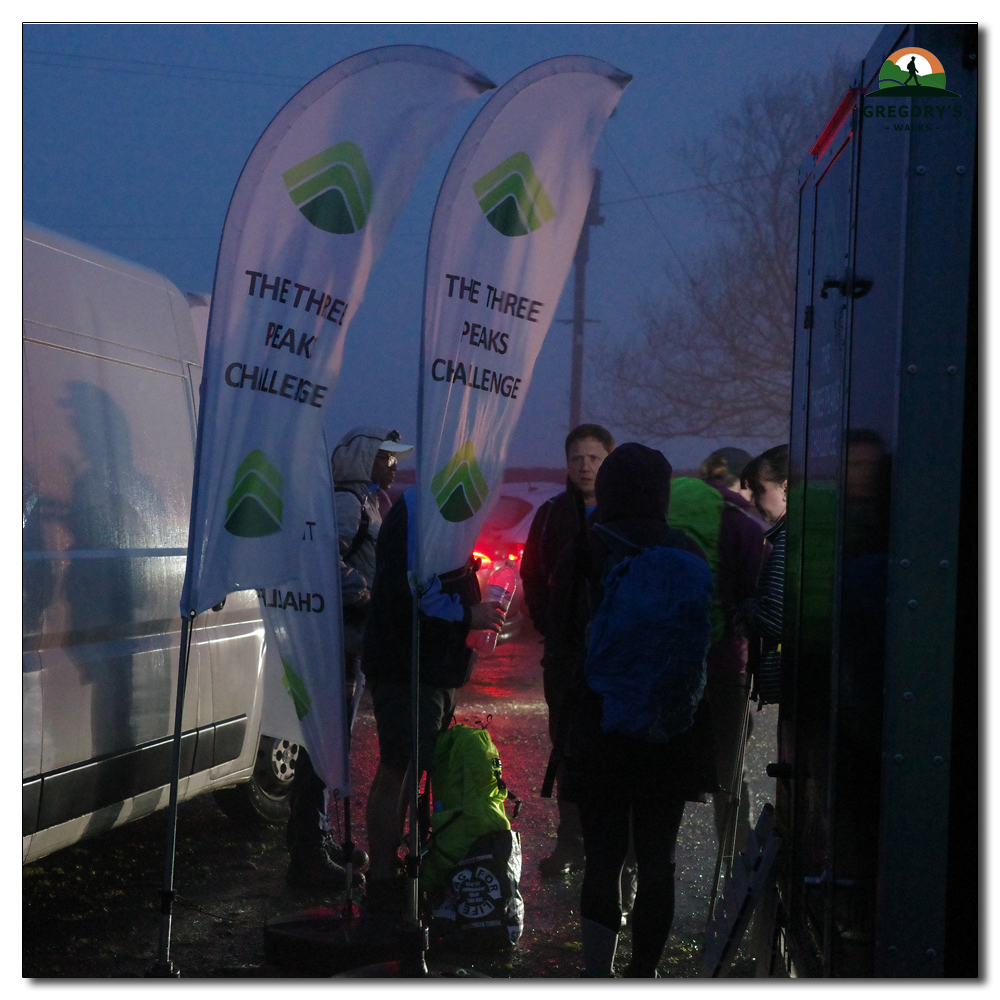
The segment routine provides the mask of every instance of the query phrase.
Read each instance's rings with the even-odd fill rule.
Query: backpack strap
[[[514,810],[511,819],[516,819],[521,809],[522,801],[504,781],[502,778],[497,778],[497,786],[500,791],[506,793],[506,800],[514,802]]]
[[[637,554],[643,551],[645,547],[634,542],[603,524],[599,523],[595,523],[592,528],[608,542],[610,542],[613,550],[612,555],[616,555],[615,549],[620,553],[623,548],[631,553]]]
[[[369,532],[370,518],[366,508],[366,501],[350,488],[341,486],[334,486],[334,492],[350,493],[358,499],[361,507],[361,511],[358,530],[347,549],[342,555],[342,559],[346,562],[357,552],[365,541],[372,540]]]

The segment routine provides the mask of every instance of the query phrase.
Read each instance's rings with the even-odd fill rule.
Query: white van
[[[184,573],[207,302],[200,296],[186,297],[163,276],[45,229],[23,225],[23,726],[23,863],[167,806],[180,634],[179,602]],[[264,633],[256,595],[249,591],[230,595],[221,610],[204,613],[194,623],[184,714],[180,798],[229,787],[218,799],[229,814],[279,821],[285,813],[297,746],[260,736]]]

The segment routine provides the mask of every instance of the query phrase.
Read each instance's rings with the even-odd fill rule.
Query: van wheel
[[[295,775],[295,768],[301,748],[298,744],[262,735],[259,744],[254,772],[249,782],[213,792],[217,803],[231,821],[245,827],[279,826],[287,823],[290,805],[290,795]]]

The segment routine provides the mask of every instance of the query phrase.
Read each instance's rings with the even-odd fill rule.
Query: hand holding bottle
[[[487,585],[484,602],[473,607],[473,618],[467,644],[471,647],[485,653],[495,649],[499,631],[511,603],[516,587],[516,576],[512,567],[505,564],[492,574]],[[498,617],[488,618],[485,629],[477,618],[476,609],[487,607],[498,609],[499,613]]]

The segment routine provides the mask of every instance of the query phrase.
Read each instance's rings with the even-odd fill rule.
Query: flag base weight
[[[352,940],[359,918],[345,916],[341,906],[317,906],[308,909],[278,916],[266,922],[264,929],[265,954],[266,960],[295,974],[318,977],[365,978],[405,978],[399,945],[376,950],[367,941],[363,945]],[[444,965],[430,962],[426,975],[433,978],[491,978],[484,974],[460,967]]]

